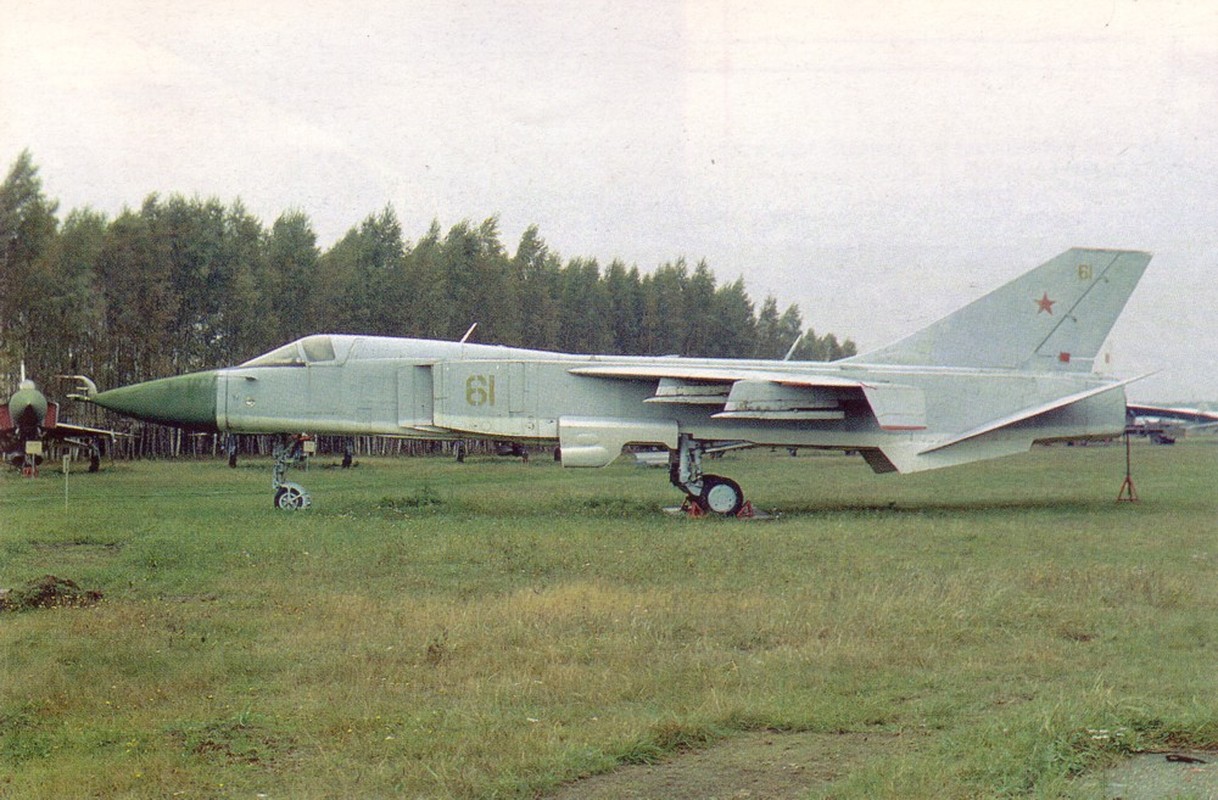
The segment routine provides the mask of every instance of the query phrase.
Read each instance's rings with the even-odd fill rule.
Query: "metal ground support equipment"
[[[1138,496],[1133,481],[1132,476],[1130,435],[1128,429],[1124,434],[1125,456],[1125,463],[1126,469],[1123,483],[1117,497],[1117,502],[1138,502]]]

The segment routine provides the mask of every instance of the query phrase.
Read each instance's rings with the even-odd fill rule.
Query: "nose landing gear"
[[[303,461],[305,457],[303,445],[308,437],[303,435],[293,437],[285,443],[276,444],[274,452],[275,462],[273,469],[272,486],[274,493],[274,507],[281,510],[302,510],[311,506],[311,497],[301,484],[283,480],[288,468],[293,464]]]

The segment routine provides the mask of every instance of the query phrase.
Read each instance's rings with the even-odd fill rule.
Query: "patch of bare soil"
[[[766,800],[793,800],[806,797],[810,791],[827,788],[863,763],[897,753],[911,744],[914,737],[880,733],[795,733],[759,732],[742,734],[706,749],[683,753],[662,764],[625,766],[606,774],[594,776],[569,784],[549,797],[553,800]]]
[[[1157,800],[1161,798],[1197,798],[1207,800],[1218,798],[1218,753],[1196,751],[1174,751],[1167,753],[1146,753],[1134,756],[1103,774],[1105,797],[1114,800]]]
[[[82,607],[94,605],[102,599],[101,591],[81,589],[73,580],[56,577],[52,575],[46,575],[29,582],[21,589],[0,590],[0,611],[20,611],[38,608],[71,607]]]

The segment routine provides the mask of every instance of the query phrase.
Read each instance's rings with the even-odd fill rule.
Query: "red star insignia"
[[[1052,307],[1057,301],[1049,299],[1046,291],[1040,299],[1035,301],[1038,306],[1038,314],[1045,311],[1051,315],[1053,314]]]

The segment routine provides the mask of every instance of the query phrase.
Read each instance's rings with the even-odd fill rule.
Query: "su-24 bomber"
[[[197,431],[267,434],[385,435],[425,439],[486,439],[558,445],[564,467],[599,468],[612,463],[627,445],[657,445],[669,449],[670,481],[687,496],[687,505],[718,515],[736,515],[745,505],[744,493],[733,479],[703,472],[703,455],[713,449],[753,445],[857,451],[877,473],[924,471],[1027,451],[1034,443],[1117,436],[1125,429],[1125,381],[1095,374],[1092,363],[1152,256],[1139,251],[1075,248],[1067,251],[918,332],[880,349],[828,363],[568,354],[462,342],[345,335],[310,335],[239,365],[146,382],[99,393],[86,389],[87,400],[120,414]],[[277,508],[306,508],[311,499],[300,485],[283,480],[299,449],[285,444],[277,454],[273,482]]]

